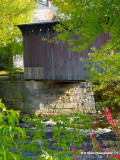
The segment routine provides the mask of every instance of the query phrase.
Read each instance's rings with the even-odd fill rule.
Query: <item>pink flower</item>
[[[117,155],[117,159],[120,159],[120,155]]]
[[[106,108],[105,111],[106,119],[108,120],[112,127],[114,127],[113,122],[113,120],[110,112],[108,108]]]
[[[95,139],[95,136],[92,131],[92,127],[91,130],[92,135],[89,136],[93,139]]]
[[[93,134],[92,133],[92,138],[95,139],[95,135]]]
[[[77,148],[73,146],[71,152],[74,151],[78,150],[77,149]]]
[[[109,153],[109,150],[106,149],[105,152]]]
[[[108,108],[106,108],[105,111],[106,118],[109,122],[110,123],[112,128],[113,128],[117,125],[115,124],[119,124],[119,120],[113,120],[110,112]]]
[[[119,120],[115,120],[117,119],[113,120],[113,123],[118,124],[119,124]]]

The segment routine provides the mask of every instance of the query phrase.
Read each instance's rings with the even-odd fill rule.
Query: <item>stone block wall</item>
[[[43,114],[61,114],[59,113],[66,114],[71,112],[75,112],[80,111],[83,113],[95,113],[95,104],[93,92],[88,91],[87,89],[91,89],[92,85],[86,82],[81,82],[67,83],[60,82],[56,83],[51,81],[45,81],[47,82],[41,81],[33,81],[15,80],[11,80],[7,79],[9,80],[0,80],[0,98],[2,98],[3,102],[10,108],[16,109],[20,110],[25,113],[31,113],[35,112],[38,115],[42,113]]]

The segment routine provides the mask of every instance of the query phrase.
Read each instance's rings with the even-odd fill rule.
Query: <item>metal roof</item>
[[[56,16],[49,10],[51,9],[40,9],[42,10],[38,9],[37,9],[33,15],[33,18],[32,23],[34,23],[38,22],[36,23],[46,21],[57,20]]]

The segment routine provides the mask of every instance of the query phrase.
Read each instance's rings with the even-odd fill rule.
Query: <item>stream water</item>
[[[93,150],[93,144],[92,140],[90,136],[90,130],[81,130],[80,132],[87,133],[87,137],[82,139],[87,143],[79,147],[79,148],[82,152],[81,151],[81,155],[74,155],[73,153],[73,159],[78,160],[80,159],[85,160],[95,160],[104,159],[102,160],[110,159],[109,155],[108,154],[114,155],[116,154],[120,155],[120,154],[119,150],[115,149],[120,145],[120,142],[112,130],[109,123],[108,122],[105,118],[105,115],[101,114],[96,114],[98,115],[92,115],[94,116],[92,126],[90,127],[94,128],[92,130],[92,134],[94,134],[96,139],[97,144],[101,147],[101,148],[102,149],[97,151]],[[46,138],[49,145],[48,147],[54,150],[55,149],[57,149],[52,145],[54,142],[52,128],[52,127],[54,124],[50,118],[48,121],[43,122],[43,123],[46,127],[45,131],[46,133]],[[22,153],[23,157],[26,158],[33,158],[33,160],[36,160],[37,155],[41,153],[41,151],[35,154],[31,152],[27,153],[26,152]],[[21,128],[22,127],[29,128],[29,127],[28,123],[24,122],[20,123]],[[115,113],[111,115],[115,118],[118,116],[120,116],[119,113]],[[40,143],[40,141],[38,141],[38,146]],[[34,126],[32,129],[35,130]],[[71,145],[71,149],[72,151],[72,147]]]

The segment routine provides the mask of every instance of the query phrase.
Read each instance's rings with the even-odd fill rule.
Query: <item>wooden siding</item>
[[[51,31],[52,27],[50,27],[56,25],[56,23],[47,23],[45,24],[41,24],[25,26],[19,26],[19,27],[22,31],[24,39],[24,63],[25,69],[24,71],[25,75],[25,79],[29,79],[48,80],[62,80],[66,81],[77,80],[85,80],[88,78],[86,73],[84,71],[89,70],[84,67],[84,63],[80,61],[80,57],[87,58],[88,58],[88,53],[91,52],[91,47],[95,47],[99,50],[103,44],[106,43],[109,38],[108,34],[101,35],[96,38],[88,47],[88,48],[81,52],[73,52],[69,51],[70,46],[67,42],[64,46],[61,41],[59,44],[55,44],[55,42],[51,43],[47,42],[53,37],[56,36],[56,32]],[[47,39],[46,41],[41,40],[43,37]],[[49,30],[48,32],[48,28],[50,28]]]
[[[24,67],[24,78],[27,79],[33,79],[33,76],[35,80],[42,79],[44,78],[44,68],[42,67]]]

